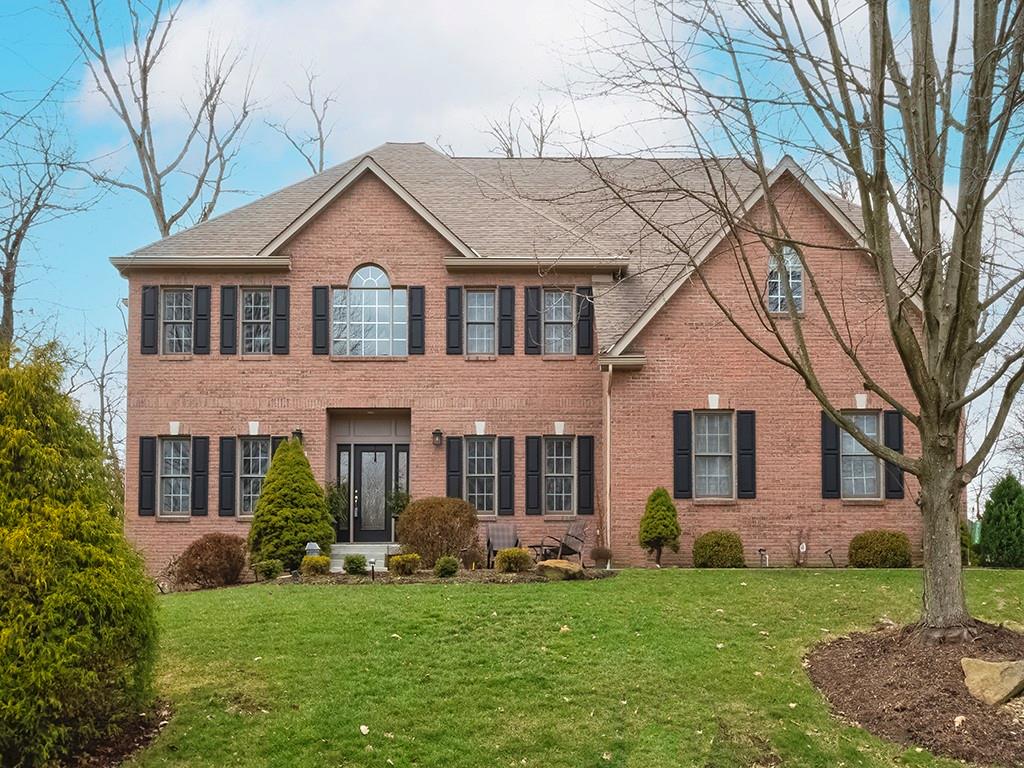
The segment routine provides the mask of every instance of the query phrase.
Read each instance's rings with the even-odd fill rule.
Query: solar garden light
[[[825,553],[828,557],[831,563],[832,567],[836,567],[836,564],[833,557],[832,550],[831,548],[825,550]]]
[[[372,557],[369,561],[371,573],[371,581],[375,581],[375,567],[376,559]]]
[[[306,543],[305,550],[305,555],[312,557],[317,556],[322,552],[319,546],[316,541],[311,541]]]
[[[758,548],[758,553],[760,557],[761,561],[761,567],[768,567],[769,560],[766,548]]]

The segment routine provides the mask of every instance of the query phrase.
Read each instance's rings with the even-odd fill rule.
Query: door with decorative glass
[[[392,522],[388,507],[388,497],[393,484],[393,445],[355,445],[352,458],[352,528],[353,540],[357,542],[389,542],[393,539]]]

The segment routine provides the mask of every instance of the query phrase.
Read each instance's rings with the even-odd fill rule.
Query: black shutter
[[[139,446],[138,484],[139,488],[138,511],[139,516],[155,516],[156,494],[156,457],[157,437],[139,437]]]
[[[196,516],[205,516],[208,512],[208,478],[209,456],[209,437],[192,437],[191,462],[192,471],[191,484],[191,515]]]
[[[193,326],[194,330],[193,343],[193,354],[210,354],[211,310],[211,286],[195,286],[194,291],[194,303]]]
[[[329,290],[328,286],[313,286],[312,291],[312,354],[317,355],[328,355],[330,348],[330,311]]]
[[[225,355],[232,355],[237,353],[237,322],[238,290],[236,286],[222,286],[220,302],[220,354]]]
[[[450,286],[446,290],[446,353],[450,355],[462,355],[462,287]]]
[[[271,441],[271,462],[275,453],[280,445],[288,439],[284,436],[272,436]]]
[[[514,437],[498,437],[498,498],[497,511],[499,515],[514,515]]]
[[[822,498],[831,499],[840,498],[840,428],[831,418],[827,412],[821,411],[821,449],[822,471]]]
[[[462,438],[448,436],[446,440],[446,496],[453,498],[462,498]]]
[[[884,412],[884,442],[885,446],[899,453],[903,453],[903,416],[901,412],[893,410]],[[885,499],[904,499],[904,478],[902,469],[891,463],[885,461]]]
[[[538,515],[542,513],[541,485],[541,460],[542,438],[538,436],[527,436],[526,441],[526,515]]]
[[[503,286],[498,289],[499,310],[498,315],[499,324],[498,329],[498,351],[500,355],[514,355],[515,319],[515,288],[511,286]]]
[[[425,294],[423,286],[411,286],[408,290],[409,313],[408,324],[408,355],[425,355]]]
[[[525,305],[524,352],[529,355],[541,355],[541,302],[542,290],[538,287],[526,287],[525,292]]]
[[[289,354],[290,330],[289,326],[290,300],[289,286],[274,286],[273,291],[272,353],[276,354]]]
[[[141,293],[141,354],[157,354],[159,349],[158,326],[159,286],[143,286]]]
[[[226,517],[234,516],[235,512],[236,462],[236,437],[221,437],[219,443],[219,497],[218,510],[219,516]]]
[[[587,515],[594,514],[594,438],[590,436],[578,436],[577,441],[577,492],[578,496],[577,513]]]
[[[738,411],[736,415],[737,449],[737,497],[747,499],[756,497],[756,436],[755,411]]]
[[[692,498],[692,415],[690,411],[673,411],[673,498]]]
[[[576,353],[580,355],[591,355],[594,351],[593,308],[592,289],[588,287],[578,287],[576,301],[577,324]]]

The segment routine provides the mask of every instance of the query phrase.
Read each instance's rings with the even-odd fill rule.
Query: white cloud
[[[169,125],[183,118],[180,104],[195,101],[195,84],[208,43],[246,51],[256,72],[253,93],[262,108],[262,119],[283,121],[298,110],[287,87],[302,85],[306,66],[319,73],[322,86],[339,94],[337,142],[347,154],[385,141],[442,140],[461,153],[486,153],[492,144],[482,132],[486,116],[501,115],[513,100],[529,105],[541,90],[562,88],[572,75],[572,52],[578,49],[591,6],[584,0],[513,0],[505,2],[472,2],[468,0],[393,0],[386,4],[364,0],[276,0],[200,0],[184,4],[172,42],[164,53],[154,90],[159,102],[156,120]],[[79,98],[82,117],[100,123],[110,119],[105,104],[86,79]],[[603,131],[626,121],[616,108],[585,108],[589,118],[604,122],[587,130]],[[244,78],[238,78],[232,98],[239,100]],[[559,95],[548,90],[547,101],[557,104]]]

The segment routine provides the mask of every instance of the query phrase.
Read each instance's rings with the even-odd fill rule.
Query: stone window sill
[[[544,514],[544,518],[545,522],[573,522],[576,518],[576,514]]]
[[[273,354],[261,353],[243,353],[240,357],[241,360],[246,362],[267,361],[271,360],[273,358]]]
[[[186,523],[191,521],[191,515],[185,516],[186,515],[178,516],[160,515],[159,513],[156,517],[157,522],[176,523]]]
[[[739,500],[735,498],[693,498],[692,503],[696,506],[737,506]]]
[[[884,499],[842,499],[842,506],[861,507],[880,507],[884,506]]]
[[[159,360],[172,361],[187,361],[193,359],[193,354],[179,354],[161,353],[157,356]]]
[[[545,361],[572,361],[576,359],[576,356],[571,354],[542,354],[541,359]]]
[[[365,362],[380,363],[387,362],[391,363],[406,362],[410,359],[406,356],[341,356],[331,355],[329,359],[333,362]]]
[[[481,361],[493,361],[497,360],[497,356],[490,354],[478,354],[468,355],[465,356],[465,360],[474,362]]]

